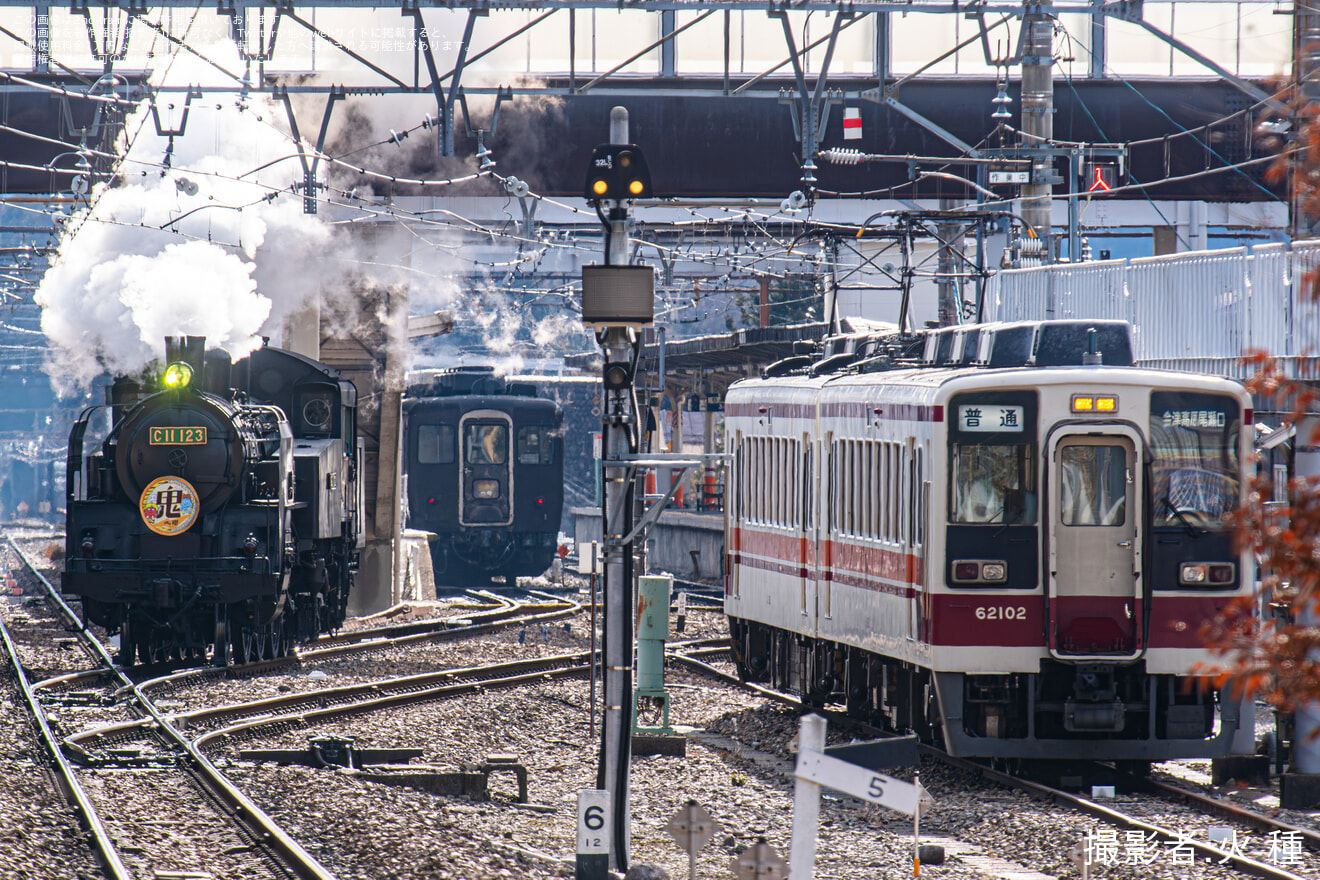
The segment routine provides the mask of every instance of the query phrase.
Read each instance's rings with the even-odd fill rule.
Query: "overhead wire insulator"
[[[869,156],[856,149],[844,148],[832,148],[818,153],[819,158],[832,164],[847,165],[857,165],[869,160]]]

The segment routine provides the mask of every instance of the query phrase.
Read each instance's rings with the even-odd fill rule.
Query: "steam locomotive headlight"
[[[175,362],[167,366],[163,379],[164,383],[167,388],[177,389],[186,387],[190,384],[193,374],[191,366],[184,362]]]
[[[1006,563],[997,561],[995,562],[986,562],[981,565],[981,580],[988,582],[1001,582],[1006,580],[1007,568]]]
[[[81,544],[81,549],[83,556],[89,558],[93,556],[95,549],[95,541],[93,532],[85,532],[82,537]]]
[[[250,560],[255,557],[259,544],[258,538],[253,534],[249,534],[244,540],[242,546],[244,555]]]
[[[495,480],[476,480],[473,484],[473,493],[475,498],[482,499],[493,499],[498,497],[499,491],[499,483]]]

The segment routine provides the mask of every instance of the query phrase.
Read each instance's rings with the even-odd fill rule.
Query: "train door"
[[[831,603],[832,599],[832,533],[834,522],[834,501],[838,485],[837,476],[833,471],[835,456],[833,448],[833,436],[831,432],[825,436],[821,449],[819,465],[820,469],[816,484],[820,488],[814,500],[817,513],[814,541],[814,564],[812,573],[816,589],[817,609],[818,617],[832,617]]]
[[[921,567],[918,556],[922,552],[923,542],[921,534],[921,497],[922,471],[920,459],[920,448],[913,437],[907,437],[903,446],[903,491],[900,495],[904,502],[904,511],[900,513],[901,545],[903,556],[904,586],[910,593],[907,621],[907,634],[909,639],[918,637],[919,604],[924,592],[921,582]]]
[[[508,526],[512,521],[513,478],[510,453],[511,419],[504,413],[494,410],[474,410],[460,418],[460,477],[459,522],[465,526]]]
[[[1144,650],[1140,546],[1142,537],[1140,507],[1142,471],[1138,457],[1139,439],[1130,429],[1107,426],[1103,432],[1060,436],[1053,443],[1050,456],[1049,577],[1049,647],[1057,657],[1097,656],[1109,659],[1135,657]]]
[[[744,500],[744,488],[747,484],[746,476],[747,458],[743,435],[741,431],[735,434],[731,447],[734,455],[731,471],[731,478],[726,478],[725,497],[725,517],[727,542],[726,551],[726,596],[740,597],[740,558],[741,528],[746,516],[746,506]]]
[[[798,529],[798,557],[800,561],[797,567],[799,575],[802,609],[805,614],[815,606],[815,592],[812,568],[812,517],[811,513],[814,479],[812,471],[812,449],[809,435],[803,435],[800,446],[794,444],[794,453],[801,452],[796,470],[798,477],[794,501],[797,511],[796,522]],[[817,616],[828,613],[828,609],[816,609]]]

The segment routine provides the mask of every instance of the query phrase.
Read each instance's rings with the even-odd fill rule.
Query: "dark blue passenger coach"
[[[438,370],[429,381],[411,386],[404,402],[408,526],[438,535],[430,545],[437,583],[458,586],[489,584],[493,578],[503,578],[510,587],[518,576],[538,576],[550,566],[557,548],[564,493],[562,410],[556,402],[538,397],[532,383],[508,382],[487,366]]]

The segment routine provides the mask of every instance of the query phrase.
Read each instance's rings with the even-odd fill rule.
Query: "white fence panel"
[[[1320,355],[1320,304],[1312,296],[1312,287],[1320,288],[1307,274],[1320,269],[1320,240],[1136,259],[1008,270],[998,273],[987,287],[986,320],[1117,319],[1130,321],[1134,328],[1134,355],[1143,363],[1192,368],[1199,364],[1207,371],[1228,375],[1245,375],[1235,363],[1247,351],[1264,350],[1286,360],[1291,373],[1299,356]]]

